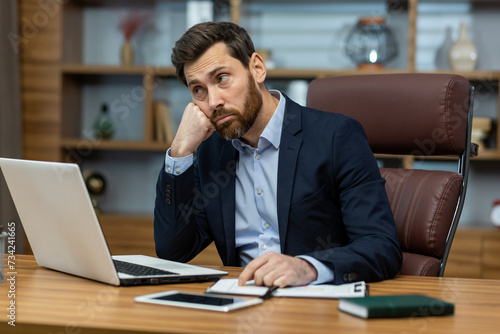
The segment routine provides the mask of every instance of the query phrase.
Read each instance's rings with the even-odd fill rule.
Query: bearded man
[[[236,24],[207,22],[193,26],[176,43],[171,57],[179,80],[189,89],[193,100],[186,107],[176,134],[168,151],[158,179],[154,221],[156,250],[159,257],[186,263],[214,241],[224,265],[245,267],[239,277],[239,285],[251,279],[258,285],[290,286],[326,283],[340,284],[355,281],[377,281],[392,278],[398,273],[402,260],[395,223],[384,187],[385,181],[381,176],[361,125],[355,120],[339,114],[324,112],[300,106],[279,91],[270,91],[265,87],[266,69],[264,59],[255,51],[253,43],[246,30]]]

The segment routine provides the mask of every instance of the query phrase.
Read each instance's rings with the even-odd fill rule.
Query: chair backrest
[[[403,263],[400,274],[407,275],[442,276],[463,205],[467,183],[469,159],[471,150],[470,135],[472,120],[472,99],[473,90],[468,80],[458,75],[446,74],[425,74],[408,73],[404,74],[382,74],[330,77],[313,80],[310,84],[307,99],[307,106],[317,109],[344,114],[358,120],[364,128],[373,153],[418,156],[458,156],[458,172],[389,168],[381,168],[381,174],[386,180],[386,189],[398,230],[400,245],[403,252]]]

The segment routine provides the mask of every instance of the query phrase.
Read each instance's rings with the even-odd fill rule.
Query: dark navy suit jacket
[[[399,272],[402,259],[396,227],[384,187],[385,181],[380,175],[378,167],[361,126],[357,121],[339,114],[324,112],[300,106],[285,96],[286,104],[280,147],[278,169],[277,207],[281,253],[291,255],[309,255],[319,260],[334,271],[334,284],[363,280],[368,282],[392,278]],[[201,144],[197,152],[194,165],[180,175],[174,176],[165,172],[163,167],[158,178],[154,224],[156,251],[159,257],[178,261],[187,262],[214,241],[224,265],[237,266],[238,260],[235,244],[235,168],[239,155],[231,143],[215,133]]]

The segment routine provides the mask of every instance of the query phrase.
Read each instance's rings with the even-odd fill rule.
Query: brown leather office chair
[[[400,245],[403,252],[403,262],[400,275],[442,276],[464,202],[467,184],[470,154],[477,153],[477,145],[471,144],[470,137],[472,119],[473,89],[468,80],[458,75],[446,74],[392,74],[360,75],[315,79],[310,84],[307,99],[307,106],[320,110],[341,113],[356,119],[363,125],[373,153],[418,156],[458,156],[458,172],[389,168],[381,168],[381,174],[386,180],[386,189],[398,229]]]

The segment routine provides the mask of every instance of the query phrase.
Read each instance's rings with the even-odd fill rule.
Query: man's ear
[[[260,84],[264,82],[266,78],[267,73],[265,63],[263,59],[258,53],[254,52],[251,57],[249,63],[250,72],[251,72],[254,77],[254,78],[258,84]]]

